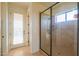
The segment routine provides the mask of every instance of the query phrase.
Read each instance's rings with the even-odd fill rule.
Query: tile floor
[[[34,53],[32,53],[30,47],[28,46],[24,47],[21,47],[10,50],[8,55],[11,56],[47,56],[43,51],[39,50],[38,52]]]

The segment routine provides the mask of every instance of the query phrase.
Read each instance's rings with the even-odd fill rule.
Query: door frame
[[[79,2],[77,2],[78,14],[77,25],[77,56],[79,56]]]
[[[24,26],[25,14],[23,13],[18,12],[14,11],[12,12],[11,10],[10,15],[9,17],[13,17],[9,19],[13,20],[11,21],[12,25],[12,31],[9,35],[11,34],[12,36],[12,38],[9,43],[11,44],[10,47],[10,49],[8,50],[15,48],[17,48],[19,46],[24,46],[25,45],[24,32]],[[14,13],[20,14],[23,15],[23,37],[24,43],[20,44],[17,44],[17,46],[12,44],[13,43],[14,35],[14,28],[13,30],[14,26]],[[11,26],[9,26],[10,28],[11,30]]]
[[[1,55],[1,15],[0,17],[0,57]],[[1,1],[0,3],[0,16],[1,14]]]
[[[40,19],[39,23],[40,27],[39,25],[40,29],[39,33],[40,35],[40,49],[44,52],[49,56],[52,56],[52,7],[53,7],[59,3],[60,2],[57,2],[51,6],[43,11],[44,12],[40,12]],[[42,49],[41,46],[41,14],[46,11],[49,10],[50,10],[50,54],[49,54]]]

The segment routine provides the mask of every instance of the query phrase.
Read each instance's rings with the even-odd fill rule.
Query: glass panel
[[[15,13],[14,14],[14,35],[13,44],[18,44],[23,43],[23,15]]]
[[[56,18],[56,22],[65,22],[65,14],[60,14],[62,15],[57,15]]]
[[[45,51],[46,53],[50,55],[50,9],[41,14],[41,49]]]
[[[77,9],[77,3],[73,2],[72,3],[70,2],[62,2],[64,3],[60,3],[53,7],[52,10],[52,55],[64,56],[62,55],[67,56],[72,56],[77,54],[77,21],[75,19],[76,17],[73,16],[76,14],[76,11],[73,9]],[[70,11],[73,10],[75,11],[69,12],[68,11]],[[71,20],[75,20],[76,21],[69,21]],[[68,13],[66,14],[67,11]],[[57,20],[56,18],[57,16]],[[68,16],[65,16],[66,15]],[[68,21],[65,21],[66,20]]]
[[[67,21],[77,20],[77,16],[76,18],[77,14],[77,10],[74,10],[67,13]]]

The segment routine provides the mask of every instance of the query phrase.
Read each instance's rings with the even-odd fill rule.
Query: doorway
[[[17,12],[10,13],[13,15],[9,15],[13,17],[11,17],[12,21],[10,21],[11,23],[9,24],[13,24],[8,27],[12,27],[11,26],[13,27],[9,29],[14,29],[11,31],[12,35],[12,40],[10,41],[11,45],[11,47],[8,55],[14,56],[18,55],[18,56],[22,55],[20,56],[24,55],[22,56],[27,55],[31,55],[31,51],[30,46],[28,42],[29,39],[28,34],[28,19],[27,21],[28,17],[23,13]]]
[[[18,13],[14,13],[14,20],[13,33],[13,39],[12,43],[13,47],[19,47],[24,43],[23,34],[23,15]]]

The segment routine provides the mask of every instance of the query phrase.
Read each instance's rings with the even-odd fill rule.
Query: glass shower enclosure
[[[78,12],[77,3],[75,2],[61,2],[63,3],[59,2],[61,3],[56,3],[52,6],[42,12],[41,11],[40,17],[41,15],[40,20],[40,49],[46,53],[47,55],[58,56],[72,56],[77,55],[77,16]]]

